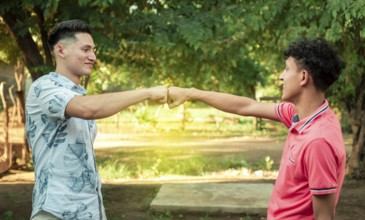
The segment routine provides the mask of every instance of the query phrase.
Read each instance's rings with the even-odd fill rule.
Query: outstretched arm
[[[251,116],[265,118],[273,120],[276,120],[275,109],[276,104],[272,103],[262,103],[250,98],[224,93],[208,91],[201,90],[193,88],[189,88],[169,87],[168,96],[169,94],[168,101],[169,107],[172,108],[177,106],[189,100],[194,100],[206,103],[210,106],[225,112],[231,113],[244,116]]]
[[[167,88],[164,86],[160,86],[147,89],[133,90],[114,93],[110,93],[98,95],[84,96],[74,96],[68,104],[66,108],[65,114],[70,117],[76,117],[84,119],[98,119],[108,117],[115,114],[124,109],[145,100],[151,100],[156,101],[160,103],[166,103],[167,99]]]

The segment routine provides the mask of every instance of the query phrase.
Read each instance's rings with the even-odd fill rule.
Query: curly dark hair
[[[338,56],[336,52],[325,40],[321,39],[311,40],[307,40],[303,39],[290,44],[289,48],[283,53],[286,60],[289,57],[293,57],[300,70],[304,69],[307,70],[312,77],[316,88],[324,92],[339,78],[339,76],[346,65],[344,61]]]
[[[52,53],[54,47],[60,40],[69,38],[74,39],[76,39],[75,34],[80,33],[88,33],[91,35],[92,32],[91,29],[87,23],[81,20],[80,20],[74,19],[76,20],[69,20],[58,23],[52,30],[49,35],[48,42],[48,46]]]

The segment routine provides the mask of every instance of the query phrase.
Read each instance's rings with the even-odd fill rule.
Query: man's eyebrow
[[[91,45],[84,45],[80,48],[86,49],[90,49],[94,51],[95,52],[96,51],[96,47]]]
[[[88,48],[95,48],[95,46],[90,45],[86,44],[81,46],[85,48],[87,47]]]

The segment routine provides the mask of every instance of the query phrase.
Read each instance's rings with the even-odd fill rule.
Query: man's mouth
[[[284,89],[284,84],[282,82],[280,85],[279,83],[279,88],[282,89]]]

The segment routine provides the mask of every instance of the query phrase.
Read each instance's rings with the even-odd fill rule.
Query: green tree
[[[258,73],[265,73],[260,66],[266,66],[273,72],[279,72],[283,65],[282,52],[291,41],[300,38],[323,38],[331,42],[337,49],[349,64],[339,80],[328,93],[335,105],[345,111],[349,117],[353,133],[353,146],[347,167],[349,174],[356,178],[365,178],[365,93],[363,89],[365,85],[364,60],[365,52],[364,45],[365,30],[360,27],[364,23],[365,11],[365,1],[337,0],[320,1],[310,0],[294,1],[286,0],[264,1],[251,0],[253,1],[215,1],[211,2],[201,1],[194,1],[188,4],[184,3],[177,5],[164,5],[163,10],[157,12],[134,15],[127,18],[137,21],[148,21],[148,34],[143,41],[128,41],[124,49],[128,55],[134,54],[130,63],[136,62],[137,66],[149,69],[149,67],[160,69],[157,73],[151,70],[151,74],[158,74],[168,79],[177,80],[172,83],[187,86],[196,86],[247,95],[252,95],[249,88],[255,88],[256,82],[267,76],[259,77]],[[218,83],[218,88],[214,84],[216,79]],[[143,48],[138,47],[139,43]]]
[[[47,46],[47,32],[58,21],[67,19],[78,18],[85,20],[93,27],[95,39],[98,46],[98,56],[102,63],[112,63],[119,67],[120,72],[128,72],[131,81],[148,84],[165,83],[186,86],[195,86],[208,89],[223,90],[244,95],[255,96],[255,88],[258,82],[264,83],[266,71],[252,57],[253,48],[245,44],[244,40],[236,32],[235,18],[240,16],[241,12],[235,8],[241,7],[240,1],[232,1],[227,3],[223,1],[200,1],[169,3],[162,1],[149,1],[134,3],[134,1],[97,1],[79,0],[76,6],[71,0],[55,1],[27,0],[23,1],[17,0],[13,1],[5,0],[0,7],[0,15],[17,43],[17,47],[23,55],[27,67],[33,80],[38,78],[52,69],[52,58]],[[140,81],[141,77],[147,80]]]
[[[147,79],[145,83],[153,83],[160,82],[182,86],[193,86],[206,89],[225,91],[255,97],[255,88],[258,83],[264,84],[268,71],[254,59],[254,48],[245,42],[250,38],[242,33],[241,26],[236,25],[236,19],[244,13],[236,8],[242,8],[241,2],[231,1],[195,1],[174,3],[162,1],[151,3],[154,7],[146,8],[134,7],[130,15],[121,24],[125,32],[120,43],[121,48],[114,56],[113,60],[117,63],[124,63],[130,73],[130,77],[137,80],[141,78]]]
[[[2,28],[7,27],[0,31],[0,34],[7,33],[7,35],[2,35],[4,42],[11,42],[15,40],[17,49],[22,55],[26,66],[31,76],[32,81],[47,73],[53,68],[52,56],[47,44],[48,37],[48,33],[55,24],[60,21],[70,19],[81,19],[87,21],[95,31],[95,40],[100,46],[98,54],[102,60],[106,57],[102,55],[110,53],[118,45],[112,41],[113,37],[121,29],[113,28],[118,26],[119,19],[123,19],[128,12],[128,1],[121,1],[116,4],[112,1],[96,1],[80,0],[76,2],[72,0],[55,1],[31,0],[3,0],[0,6],[0,14],[1,18],[0,23]],[[13,45],[8,44],[1,50],[5,52],[13,50]],[[114,29],[115,32],[109,31]]]
[[[257,55],[270,54],[270,59],[275,58],[274,53],[281,54],[282,49],[286,47],[290,41],[300,38],[324,38],[333,44],[338,50],[347,63],[347,67],[336,84],[332,86],[328,94],[335,106],[346,112],[349,118],[353,134],[353,142],[352,151],[347,164],[347,170],[350,175],[356,178],[365,178],[365,67],[365,29],[362,28],[365,21],[365,1],[347,0],[330,0],[326,1],[306,0],[297,1],[283,0],[277,0],[273,1],[249,1],[244,22],[250,22],[253,29],[256,34],[251,33],[256,41],[253,45],[259,45]],[[272,70],[279,68],[282,62],[278,61],[282,57],[276,57],[278,58],[275,62],[266,61]]]
[[[48,72],[53,63],[46,45],[48,31],[58,21],[77,18],[87,21],[94,29],[94,37],[98,47],[99,68],[91,83],[100,91],[111,90],[116,84],[106,84],[107,80],[121,82],[127,87],[148,86],[162,83],[216,90],[255,97],[257,85],[265,85],[269,82],[274,83],[284,65],[281,53],[291,41],[302,37],[313,38],[325,38],[336,46],[348,63],[345,72],[329,92],[335,104],[345,110],[349,116],[353,133],[353,149],[348,164],[348,172],[356,178],[365,177],[365,96],[363,88],[365,84],[364,61],[365,54],[364,43],[365,31],[360,26],[364,23],[365,9],[365,1],[345,0],[329,0],[325,1],[307,0],[292,1],[288,0],[249,0],[177,1],[153,0],[149,1],[81,0],[46,1],[40,0],[3,0],[0,6],[0,27],[8,26],[6,30],[0,30],[0,36],[5,39],[1,44],[5,48],[1,52],[14,51],[8,54],[19,54],[14,48],[14,43],[23,56],[33,80]],[[6,33],[12,33],[11,38]]]
[[[338,104],[343,106],[347,110],[351,124],[353,135],[353,143],[352,150],[347,167],[350,174],[356,178],[365,178],[365,89],[365,30],[363,25],[365,22],[365,1],[349,1],[331,0],[326,6],[326,15],[321,18],[325,31],[325,37],[336,45],[342,51],[343,55],[347,62],[347,68],[345,72],[341,77],[339,81],[331,91],[335,98]]]

